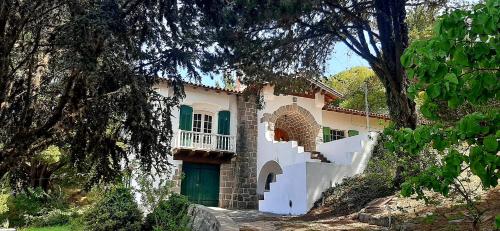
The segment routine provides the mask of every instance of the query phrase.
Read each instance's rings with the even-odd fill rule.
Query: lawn
[[[29,227],[20,229],[20,231],[65,231],[72,230],[79,231],[77,230],[82,230],[84,229],[80,226],[76,225],[61,225],[59,226],[40,227]]]

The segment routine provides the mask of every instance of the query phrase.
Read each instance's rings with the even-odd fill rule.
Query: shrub
[[[9,210],[8,205],[8,200],[10,196],[10,194],[4,193],[2,194],[0,194],[0,223],[2,223],[2,224],[7,220],[6,215]]]
[[[152,230],[159,231],[167,230],[170,231],[188,231],[188,222],[189,218],[187,212],[188,212],[189,202],[186,197],[178,194],[171,194],[168,199],[160,202],[156,208],[151,213],[147,215],[143,230],[148,231]]]
[[[21,192],[15,195],[9,195],[6,198],[6,204],[2,205],[2,207],[7,207],[2,209],[4,212],[0,216],[0,221],[8,221],[10,227],[18,227],[26,225],[26,217],[38,216],[46,212],[56,208],[60,209],[64,208],[68,205],[63,202],[61,197],[57,195],[52,195],[48,194],[38,187],[37,189],[29,189],[23,192]]]
[[[107,194],[90,209],[86,212],[83,219],[84,225],[86,230],[100,231],[117,230],[140,230],[142,223],[142,214],[132,194],[131,189],[122,187],[117,187],[110,190],[111,191]]]
[[[69,210],[54,209],[52,210],[42,210],[41,214],[35,216],[27,215],[26,214],[25,219],[26,225],[38,227],[48,226],[63,225],[69,224],[72,219],[78,216],[78,215],[75,211]]]
[[[140,196],[140,204],[145,211],[150,212],[155,208],[158,207],[158,204],[167,198],[170,194],[170,189],[172,186],[173,182],[170,180],[159,174],[155,175],[150,173],[139,172],[136,180],[138,184],[138,192]]]
[[[323,193],[323,198],[316,202],[314,207],[324,206],[328,206],[332,214],[338,216],[347,215],[359,211],[371,201],[375,199],[395,194],[394,190],[389,186],[383,177],[374,177],[370,175],[365,176],[361,175],[357,175],[349,178],[345,178],[341,183],[329,189]]]

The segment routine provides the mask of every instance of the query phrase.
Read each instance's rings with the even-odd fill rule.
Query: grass
[[[64,231],[73,230],[77,231],[79,230],[83,230],[83,227],[76,225],[60,225],[56,226],[40,227],[29,227],[20,229],[20,231]]]

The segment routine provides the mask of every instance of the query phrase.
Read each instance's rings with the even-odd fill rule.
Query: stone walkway
[[[383,230],[381,227],[359,222],[347,217],[339,217],[324,219],[312,220],[314,221],[307,220],[301,217],[291,216],[283,216],[261,212],[254,210],[229,210],[218,208],[211,208],[214,209],[219,210],[225,213],[235,221],[239,226],[241,231],[267,231],[282,230],[289,231],[296,230],[300,231],[345,230]]]

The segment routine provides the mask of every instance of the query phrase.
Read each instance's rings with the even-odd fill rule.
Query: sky
[[[342,43],[338,43],[335,47],[328,60],[325,69],[324,76],[330,76],[357,66],[369,66],[367,62],[359,56],[350,50],[346,45]],[[208,76],[203,76],[202,81],[203,84],[211,86],[215,86],[217,80],[221,85],[222,83],[221,76],[215,76],[212,78]]]

